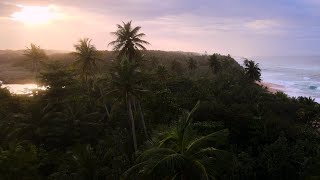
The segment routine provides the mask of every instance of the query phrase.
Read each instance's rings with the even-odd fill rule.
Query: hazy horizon
[[[259,58],[273,58],[271,57],[279,58],[294,58],[307,57],[311,57],[320,58],[320,52],[319,54],[314,54],[296,55],[285,55],[281,54],[277,55],[255,55],[249,56],[234,54],[220,54],[223,55],[230,55],[235,58],[247,58],[255,60],[259,60]],[[205,53],[203,52],[181,51],[183,50],[169,50],[153,49],[149,49],[146,51],[155,51],[174,52],[189,53],[193,53],[201,55],[205,55]],[[45,51],[52,51],[54,52],[50,54],[59,53],[71,53],[75,51],[73,49],[69,50],[57,49],[44,49]],[[27,47],[27,46],[23,49],[0,49],[0,51],[25,51]],[[99,51],[111,51],[113,50],[107,49],[96,49]],[[269,60],[267,59],[263,59],[263,61]],[[217,52],[212,52],[215,53],[219,53]],[[319,63],[320,61],[320,59],[319,58]],[[210,55],[210,53],[207,54]],[[45,52],[47,53],[49,52]],[[285,59],[287,60],[289,59]]]
[[[0,32],[1,36],[0,49],[23,49],[31,43],[35,43],[46,49],[73,51],[73,46],[80,38],[87,37],[92,39],[92,43],[100,50],[112,50],[107,44],[113,39],[110,33],[116,29],[116,24],[132,20],[134,26],[141,26],[146,35],[146,40],[152,44],[146,48],[156,50],[194,52],[202,53],[206,51],[210,54],[214,52],[242,56],[264,56],[283,55],[287,56],[304,55],[319,55],[320,29],[319,13],[320,1],[310,0],[256,1],[250,0],[241,2],[232,0],[220,1],[203,0],[199,1],[166,0],[156,3],[150,0],[134,0],[128,1],[124,0],[114,1],[109,0],[99,1],[95,0],[91,1],[79,0],[75,1],[57,0],[11,0],[0,2]]]

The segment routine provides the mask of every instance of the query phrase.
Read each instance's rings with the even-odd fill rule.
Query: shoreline
[[[285,87],[281,85],[268,82],[260,81],[262,82],[255,82],[259,85],[267,89],[268,92],[269,90],[269,92],[274,94],[275,93],[280,92],[284,92]]]
[[[290,97],[299,97],[297,96],[293,96],[289,94],[286,92],[285,91],[285,87],[281,85],[268,82],[256,82],[256,84],[257,84],[265,88],[266,88],[267,91],[273,94],[277,93],[278,92],[282,92],[286,94]],[[309,96],[310,97],[314,99],[314,101],[320,104],[320,98],[316,98]],[[307,96],[301,96],[304,97],[309,97]]]

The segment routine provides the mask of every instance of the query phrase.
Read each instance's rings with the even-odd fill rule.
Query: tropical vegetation
[[[37,71],[35,79],[46,90],[38,90],[28,95],[11,94],[8,89],[0,86],[0,179],[13,180],[47,179],[52,180],[70,179],[85,180],[120,179],[205,179],[236,180],[251,179],[255,180],[280,179],[288,180],[297,179],[320,179],[320,106],[310,97],[290,97],[281,92],[273,93],[256,82],[261,80],[261,70],[256,62],[245,59],[244,68],[229,55],[216,54],[211,55],[192,53],[156,51],[146,50],[147,41],[140,39],[146,35],[140,32],[142,27],[133,27],[132,21],[116,27],[115,40],[110,43],[114,51],[98,51],[89,39],[81,39],[75,46],[74,53],[51,54],[44,58],[44,51],[37,46],[32,46],[20,57],[37,62]],[[21,63],[16,65],[31,71],[28,64]]]

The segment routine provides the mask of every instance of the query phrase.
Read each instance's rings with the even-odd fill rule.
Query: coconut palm
[[[187,65],[188,63],[188,67],[190,71],[195,71],[193,70],[197,69],[198,65],[197,67],[197,61],[195,60],[191,57],[188,59]]]
[[[129,117],[131,125],[132,136],[133,138],[133,143],[135,151],[137,151],[137,143],[135,125],[134,115],[133,111],[133,107],[139,96],[140,98],[141,93],[146,91],[147,90],[143,89],[141,85],[144,79],[142,74],[137,63],[131,62],[126,58],[123,58],[114,69],[111,75],[111,84],[112,90],[107,94],[113,93],[117,93],[120,97],[124,97],[127,107]],[[145,120],[143,118],[142,121],[144,121]],[[137,108],[141,109],[141,107]],[[139,102],[138,107],[140,104]],[[144,122],[142,123],[145,124]]]
[[[228,130],[223,130],[201,137],[196,136],[192,128],[192,115],[199,105],[199,101],[196,106],[189,112],[185,112],[181,117],[177,126],[163,136],[159,143],[158,147],[153,148],[146,151],[136,159],[136,164],[124,173],[124,177],[130,179],[138,178],[139,179],[214,179],[219,168],[218,166],[218,162],[229,162],[231,155],[225,151],[214,148],[227,142]]]
[[[157,77],[162,81],[166,80],[168,76],[168,71],[165,66],[161,65],[160,64],[157,68],[156,73]]]
[[[259,68],[259,64],[254,62],[254,61],[246,59],[244,61],[244,67],[245,65],[244,71],[245,69],[245,74],[248,76],[251,81],[259,81],[260,83],[261,79],[261,69]]]
[[[212,54],[214,55],[210,56],[209,60],[207,61],[209,61],[209,65],[211,69],[214,74],[218,73],[221,69],[221,65],[219,59],[218,60],[218,55],[216,54]]]
[[[24,55],[28,57],[28,59],[32,61],[32,69],[35,74],[39,73],[41,62],[42,64],[43,60],[47,59],[47,56],[44,50],[40,48],[41,47],[31,43],[30,48],[28,46],[27,48],[24,52]]]
[[[113,46],[113,50],[119,52],[119,57],[127,56],[130,62],[133,61],[133,60],[140,50],[146,50],[145,46],[143,45],[147,45],[150,43],[140,38],[145,37],[145,34],[139,32],[141,28],[140,26],[135,27],[133,28],[131,23],[133,23],[130,21],[126,23],[123,22],[123,25],[117,25],[118,28],[117,31],[110,33],[116,37],[116,40],[113,41],[108,44]]]
[[[183,71],[183,67],[181,63],[176,60],[172,60],[174,61],[171,61],[170,66],[171,70],[174,74],[178,75],[182,74],[184,70]]]
[[[96,73],[98,69],[97,62],[99,59],[99,54],[95,46],[91,44],[91,39],[87,38],[84,38],[79,40],[77,45],[76,43],[74,46],[76,51],[74,53],[76,60],[73,64],[79,69],[82,80],[86,83],[88,83],[89,78],[94,78]]]

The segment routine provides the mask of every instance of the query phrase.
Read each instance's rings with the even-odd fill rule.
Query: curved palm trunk
[[[132,102],[131,95],[130,97],[127,93],[126,95],[127,101],[128,110],[129,118],[131,122],[131,126],[133,139],[134,149],[136,153],[137,150],[137,142],[135,129],[135,125],[132,109]]]
[[[143,113],[142,110],[140,101],[138,100],[137,102],[138,110],[140,114],[141,121],[143,128],[146,139],[148,139],[147,127],[146,126]]]

